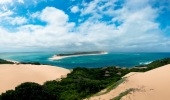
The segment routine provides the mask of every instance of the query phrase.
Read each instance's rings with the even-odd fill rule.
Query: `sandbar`
[[[76,57],[83,56],[96,55],[100,55],[109,54],[106,52],[102,53],[94,54],[83,54],[77,55],[65,56],[59,56],[55,55],[48,59],[51,60],[58,60],[71,57]]]

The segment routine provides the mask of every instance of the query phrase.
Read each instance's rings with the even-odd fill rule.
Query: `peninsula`
[[[81,52],[67,53],[63,53],[54,55],[51,59],[50,57],[50,60],[57,60],[69,57],[83,56],[88,55],[98,55],[107,54],[107,52],[103,51],[92,51],[88,52]]]

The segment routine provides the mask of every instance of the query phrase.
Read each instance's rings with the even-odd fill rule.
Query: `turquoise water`
[[[71,69],[71,68],[80,67],[85,67],[92,68],[109,66],[113,66],[128,67],[133,67],[133,66],[147,63],[151,62],[155,60],[165,58],[170,57],[170,53],[111,53],[103,55],[90,55],[86,56],[72,57],[58,60],[54,61],[49,60],[48,58],[52,57],[54,54],[58,54],[55,52],[33,52],[29,53],[24,52],[26,53],[0,53],[0,58],[4,59],[8,59],[13,60],[25,62],[35,62],[35,61],[39,62],[43,64],[47,64],[51,65],[58,66]]]

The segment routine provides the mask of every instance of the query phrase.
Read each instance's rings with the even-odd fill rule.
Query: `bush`
[[[1,97],[2,100],[56,100],[56,98],[54,98],[50,93],[49,95],[48,91],[45,91],[42,86],[36,83],[26,82],[27,83],[23,83],[15,88],[15,90],[10,90],[5,93],[2,94]]]
[[[41,63],[37,62],[20,62],[20,64],[28,64],[37,65],[41,65]]]
[[[1,59],[0,60],[0,64],[15,64],[12,62]]]

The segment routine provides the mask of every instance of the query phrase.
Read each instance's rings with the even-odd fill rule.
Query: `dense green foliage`
[[[38,62],[20,62],[20,64],[27,64],[38,65],[42,65]]]
[[[57,98],[60,100],[79,100],[86,97],[87,96],[95,93],[100,91],[102,89],[106,88],[110,83],[118,81],[121,77],[122,76],[117,74],[118,72],[115,67],[109,67],[107,68],[94,68],[90,69],[86,68],[76,68],[71,72],[73,73],[68,74],[67,78],[65,78],[60,81],[52,81],[46,82],[43,86],[52,94],[57,94]],[[113,71],[114,69],[115,71]]]
[[[167,64],[170,64],[170,58],[165,58],[163,59],[154,61],[151,63],[147,65],[146,65],[148,69],[148,70],[156,68]]]
[[[1,59],[0,60],[0,64],[14,64],[14,62],[9,61]],[[38,65],[42,65],[38,62],[19,62],[19,64],[29,64]]]
[[[14,64],[14,63],[6,60],[0,59],[0,64]]]
[[[48,92],[40,85],[36,83],[33,83],[28,82],[24,83],[20,85],[15,88],[15,92],[14,90],[10,90],[5,93],[3,93],[1,99],[4,100],[56,100],[53,95],[52,95]]]
[[[150,64],[137,66],[135,67],[138,68],[147,67],[142,71],[146,71],[157,68],[164,65],[169,64],[170,64],[170,58],[163,58],[165,59],[156,60],[150,63]],[[140,69],[139,71],[141,71]]]
[[[45,100],[49,98],[49,100],[80,100],[100,91],[105,88],[112,85],[121,79],[121,77],[130,72],[143,72],[162,66],[170,63],[170,58],[165,58],[167,59],[158,60],[151,63],[147,65],[139,66],[141,67],[125,68],[114,67],[94,68],[77,68],[73,69],[73,71],[60,81],[60,80],[49,81],[44,83],[43,85],[39,85],[35,83],[26,83],[22,84],[19,86],[17,86],[15,90],[10,90],[5,93],[3,93],[0,97],[1,100],[25,100],[25,98],[28,97],[26,100]]]

